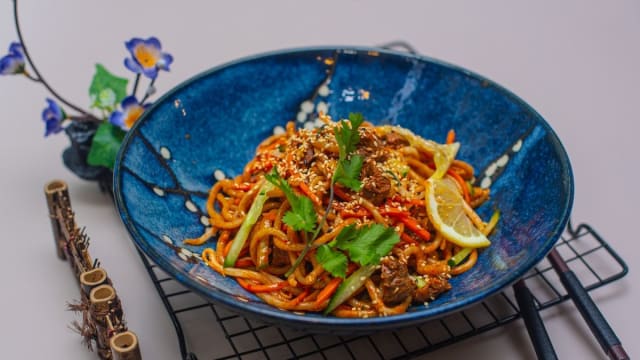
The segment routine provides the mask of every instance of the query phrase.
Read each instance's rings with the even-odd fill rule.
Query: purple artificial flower
[[[19,74],[24,73],[25,65],[25,60],[23,51],[22,46],[19,42],[14,42],[10,44],[10,45],[8,54],[0,58],[0,75],[4,75]]]
[[[121,105],[122,111],[114,111],[111,115],[109,121],[113,124],[121,128],[126,131],[131,128],[146,109],[150,105],[143,105],[139,103],[137,99],[133,96],[129,96],[122,100]]]
[[[159,40],[153,36],[145,40],[138,38],[134,38],[124,43],[132,56],[125,59],[124,64],[128,69],[137,74],[141,73],[151,79],[156,79],[159,70],[164,70],[169,71],[169,65],[173,62],[173,58],[170,54],[162,52],[161,44]]]
[[[63,130],[62,123],[66,118],[66,114],[64,112],[54,100],[47,98],[46,100],[48,105],[42,112],[42,119],[45,123],[45,137],[50,135],[59,133]]]

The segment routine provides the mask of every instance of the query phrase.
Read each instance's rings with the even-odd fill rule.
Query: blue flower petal
[[[47,106],[42,112],[42,119],[45,123],[45,132],[44,137],[48,136],[52,134],[57,134],[63,130],[62,123],[65,120],[66,116],[64,112],[60,107],[53,99],[46,98]]]
[[[142,72],[145,76],[146,76],[151,79],[155,79],[157,76],[158,72],[158,68],[156,67],[153,67],[145,69],[143,67]]]
[[[139,103],[135,96],[128,96],[122,100],[121,105],[122,109],[125,111],[132,106],[139,105]]]
[[[53,134],[56,134],[62,131],[63,129],[60,122],[59,122],[54,119],[50,120],[45,122],[45,132],[44,136],[46,137]]]
[[[124,113],[120,111],[114,111],[111,115],[109,119],[109,122],[125,130],[128,130],[125,128],[124,119]]]
[[[134,50],[137,45],[145,41],[139,38],[132,38],[132,39],[124,43],[129,52],[133,53]]]
[[[144,42],[146,46],[154,47],[155,48],[159,50],[161,49],[161,44],[159,40],[155,37],[151,37],[144,41]]]
[[[158,68],[168,71],[170,70],[169,67],[172,62],[173,62],[173,56],[167,53],[162,53],[161,59],[158,62]]]
[[[124,62],[125,67],[131,71],[137,74],[142,72],[142,68],[136,61],[131,58],[126,58]]]
[[[9,50],[9,54],[13,54],[22,57],[24,56],[24,51],[21,43],[17,42],[12,42],[10,45]]]
[[[20,56],[13,54],[9,54],[0,58],[0,75],[9,75],[23,73],[25,64],[24,59]]]

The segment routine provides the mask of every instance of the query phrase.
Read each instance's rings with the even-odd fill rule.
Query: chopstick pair
[[[568,266],[554,247],[547,256],[549,261],[559,277],[568,294],[585,320],[604,351],[611,360],[625,360],[629,358],[620,341],[573,271]],[[535,305],[533,296],[522,278],[513,286],[517,302],[535,351],[539,359],[557,359],[557,355]]]

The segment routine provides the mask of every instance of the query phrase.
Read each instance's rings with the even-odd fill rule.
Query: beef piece
[[[309,166],[313,160],[314,158],[314,151],[313,147],[308,146],[305,152],[305,154],[303,160],[303,165],[305,166]]]
[[[394,132],[389,133],[385,135],[385,140],[387,144],[393,147],[397,148],[409,145],[409,141],[403,136],[399,134]]]
[[[413,301],[417,303],[422,303],[433,300],[442,293],[446,291],[451,289],[447,274],[440,274],[440,275],[428,277],[426,284],[422,287],[417,289]]]
[[[359,133],[360,137],[357,147],[356,153],[365,157],[365,158],[369,158],[373,156],[381,147],[380,142],[376,135],[371,130],[361,129]]]
[[[391,181],[383,175],[377,166],[375,160],[367,159],[363,165],[361,172],[361,176],[363,180],[363,184],[362,193],[364,197],[376,205],[381,205],[391,192]]]
[[[387,178],[380,174],[370,177],[364,184],[362,191],[364,197],[370,201],[375,205],[379,205],[383,203],[391,192],[391,181]]]
[[[375,161],[371,159],[365,159],[361,171],[361,178],[364,179],[364,178],[373,176],[381,174],[381,172],[378,168]]]
[[[381,146],[378,138],[373,130],[369,129],[361,128],[359,135],[360,139],[358,143],[359,147],[370,148],[374,151]]]
[[[387,256],[381,260],[381,273],[380,278],[383,302],[388,306],[394,306],[403,302],[409,297],[413,297],[416,287],[414,280],[409,276],[407,264],[392,256]]]

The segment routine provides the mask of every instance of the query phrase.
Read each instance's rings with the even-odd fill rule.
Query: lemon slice
[[[466,213],[464,207],[465,207],[464,200],[455,182],[448,178],[442,178],[438,179],[431,177],[425,182],[426,190],[426,203],[427,213],[431,222],[438,231],[448,240],[462,247],[467,247],[476,248],[489,246],[490,242],[486,236],[476,227]]]

